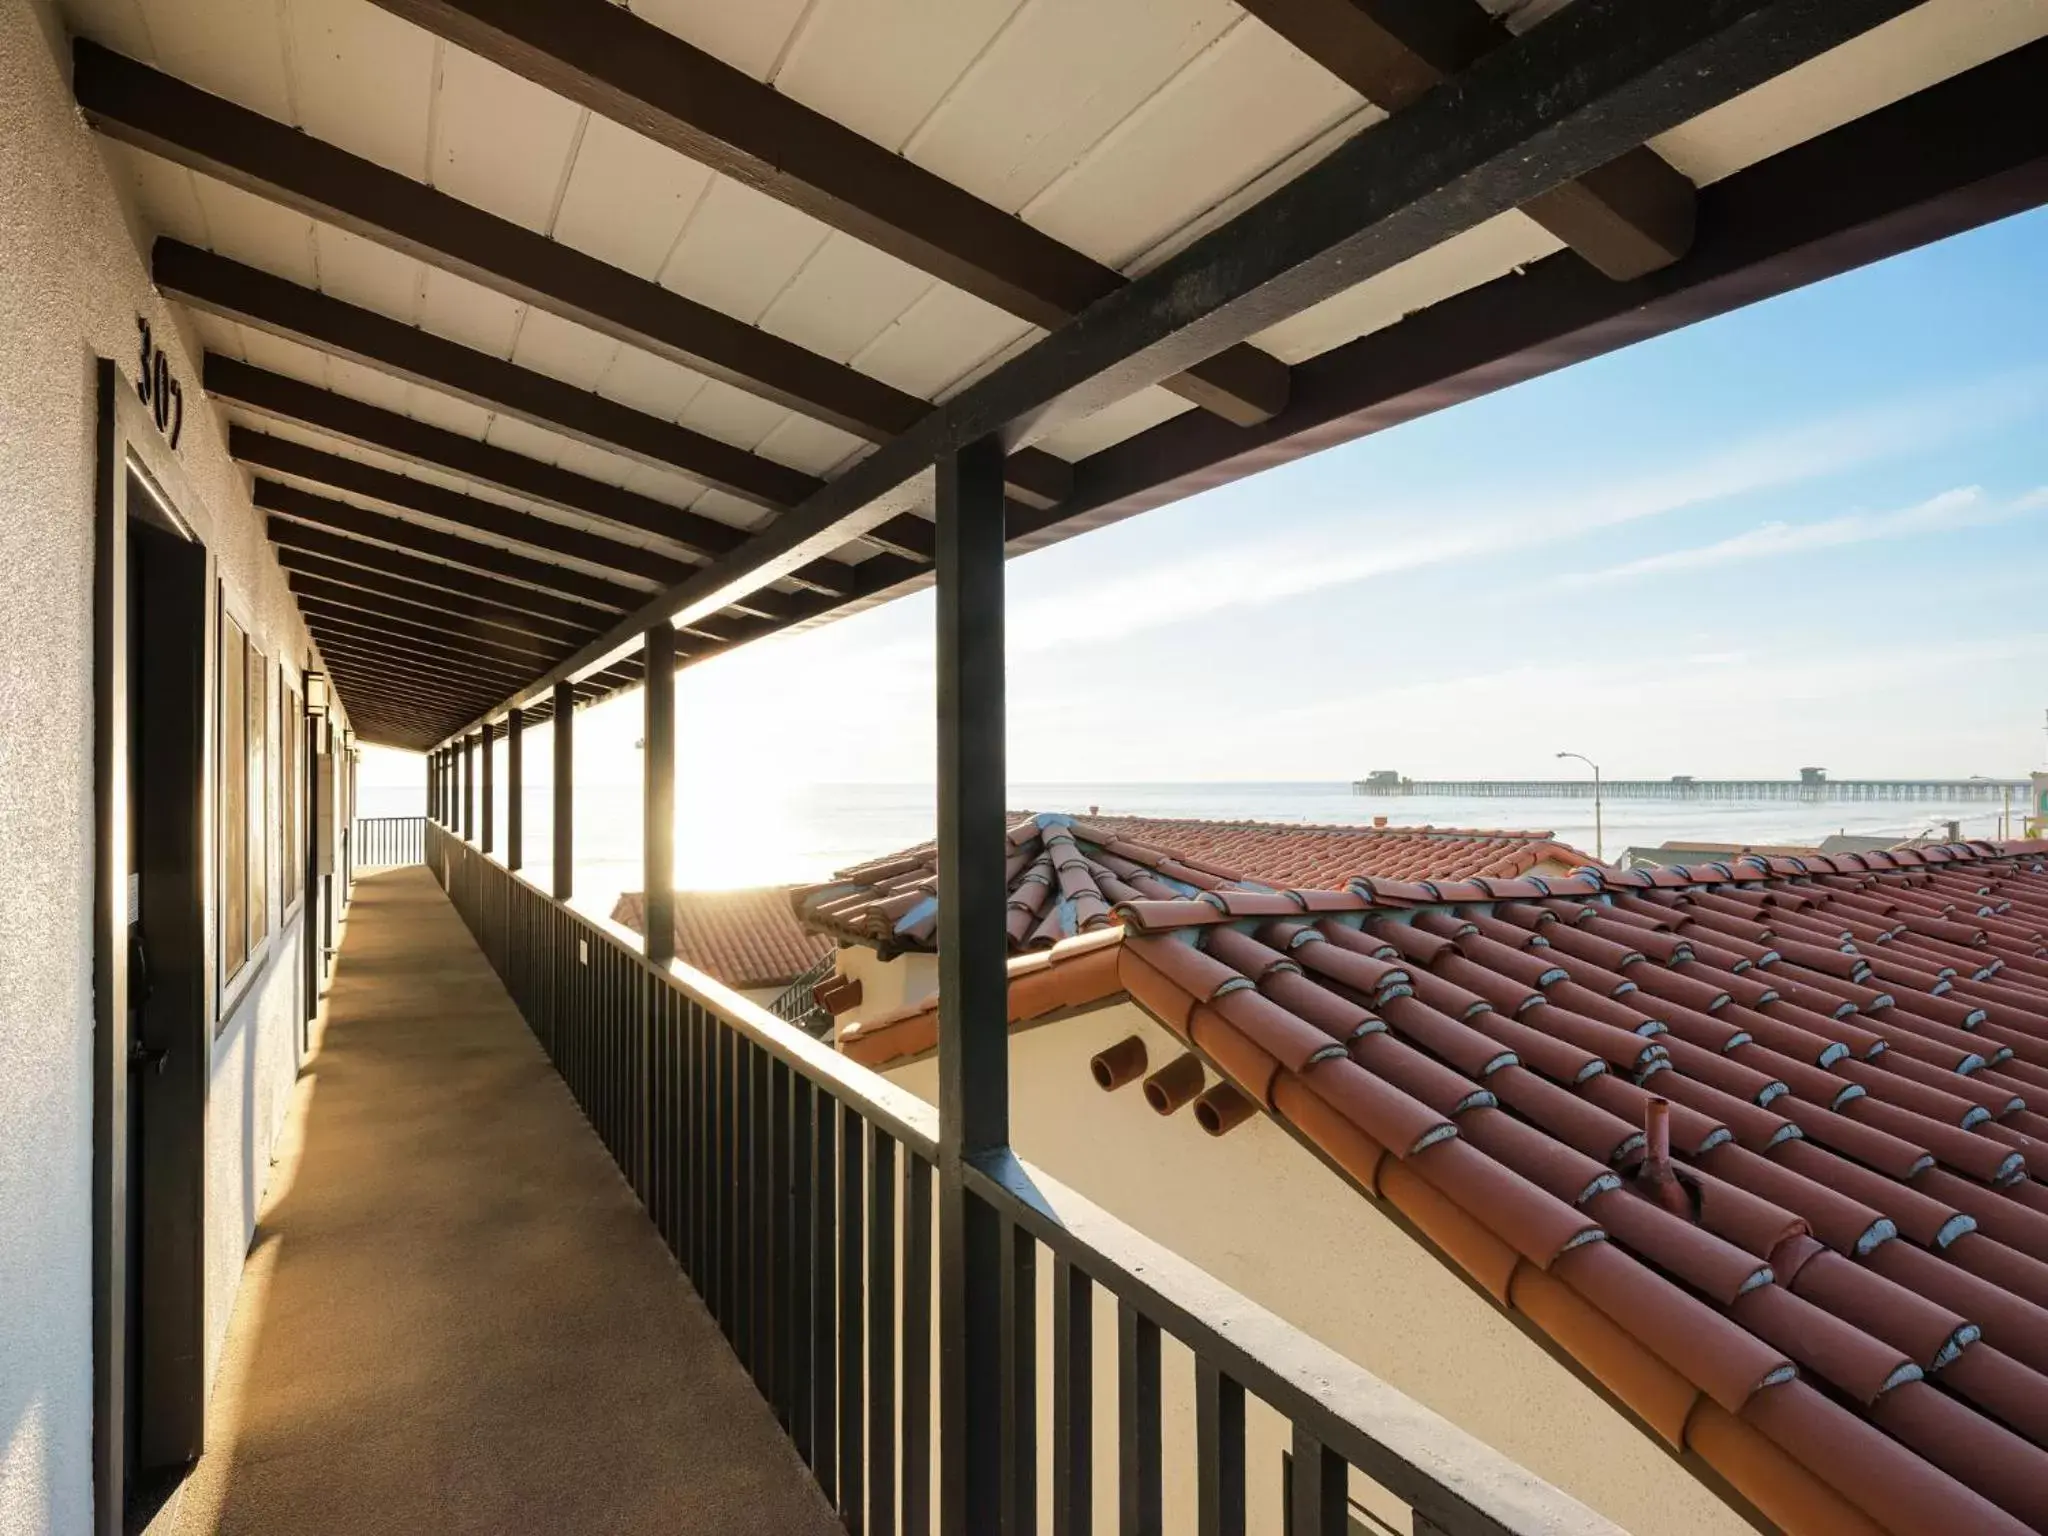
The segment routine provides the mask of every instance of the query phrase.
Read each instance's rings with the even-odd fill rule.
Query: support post
[[[1001,1257],[997,1214],[965,1188],[966,1167],[1002,1161],[1008,1154],[1007,942],[1005,924],[1004,490],[1002,449],[995,438],[984,438],[939,461],[937,472],[937,684],[940,1015],[939,1019],[941,1448],[940,1527],[943,1536],[964,1536],[987,1527],[1000,1499],[1003,1449],[1001,1395],[990,1387],[1000,1377]]]
[[[673,854],[675,799],[675,629],[664,620],[646,631],[644,659],[643,907],[646,956],[650,962],[664,966],[674,957],[674,899]]]
[[[436,818],[436,759],[434,754],[430,752],[425,759],[426,782],[425,787],[425,801],[427,818],[430,822]]]
[[[515,706],[509,711],[507,727],[507,829],[506,868],[516,872],[523,864],[523,813],[524,795],[523,748],[524,710]]]
[[[465,841],[474,842],[476,833],[475,812],[475,755],[476,735],[472,733],[462,739],[462,777],[463,781],[462,834]]]
[[[495,726],[487,722],[480,733],[481,780],[480,835],[479,842],[481,851],[487,854],[493,851],[495,822],[495,781],[494,752]]]
[[[553,692],[553,851],[551,869],[552,894],[557,900],[568,901],[573,893],[573,775],[574,685],[566,680],[556,683]]]

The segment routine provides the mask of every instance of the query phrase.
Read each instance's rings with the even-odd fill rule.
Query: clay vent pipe
[[[1205,1070],[1199,1058],[1190,1052],[1180,1056],[1145,1079],[1143,1089],[1146,1100],[1155,1111],[1162,1116],[1171,1115],[1198,1096],[1203,1091],[1206,1079]]]
[[[1141,1037],[1132,1035],[1094,1055],[1088,1068],[1096,1084],[1105,1091],[1115,1091],[1144,1075],[1148,1065],[1147,1049]]]
[[[1221,1137],[1242,1124],[1253,1115],[1256,1107],[1250,1099],[1229,1082],[1218,1082],[1202,1094],[1195,1102],[1193,1112],[1196,1121],[1206,1133],[1213,1137]]]
[[[1695,1219],[1692,1197],[1683,1184],[1670,1154],[1670,1103],[1662,1097],[1651,1097],[1645,1105],[1645,1154],[1636,1176],[1638,1188],[1674,1214],[1688,1220]]]

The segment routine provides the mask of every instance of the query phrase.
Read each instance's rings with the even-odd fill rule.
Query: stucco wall
[[[145,265],[98,150],[70,100],[60,31],[30,0],[0,0],[0,859],[0,1352],[0,1536],[70,1536],[90,1529],[92,1060],[90,901],[92,860],[94,358],[110,356],[134,379],[138,315],[146,316],[187,392],[187,420],[178,457],[201,505],[183,509],[216,555],[221,579],[267,656],[298,660],[307,641],[211,410],[197,398],[198,359],[147,282]],[[206,1300],[210,1382],[296,1064],[297,929],[274,920],[270,959],[216,1039],[209,1115]]]
[[[870,1019],[919,1001],[935,993],[938,987],[937,956],[912,952],[884,962],[874,950],[862,945],[848,945],[837,950],[837,973],[862,982],[862,999],[855,1007],[837,1016],[841,1025]]]
[[[1221,1139],[1205,1135],[1187,1110],[1164,1120],[1148,1107],[1136,1085],[1105,1095],[1086,1073],[1091,1055],[1134,1032],[1144,1038],[1155,1070],[1179,1053],[1174,1038],[1133,1005],[1124,1005],[1012,1035],[1012,1138],[1020,1155],[1639,1536],[1746,1536],[1750,1528],[1686,1475],[1669,1457],[1382,1215],[1378,1209],[1268,1121],[1257,1117]],[[1253,1529],[1276,1529],[1279,1425],[1254,1421],[1247,1476],[1272,1496],[1253,1510]],[[928,1057],[886,1075],[935,1102],[936,1062]],[[1397,1514],[1355,1480],[1354,1494],[1390,1518]],[[1192,1430],[1167,1444],[1190,1445]]]

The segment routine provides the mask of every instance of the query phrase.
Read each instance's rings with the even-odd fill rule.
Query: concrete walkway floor
[[[208,1451],[153,1528],[190,1536],[420,1533],[821,1533],[837,1529],[822,1497],[431,876],[418,866],[360,877],[330,994],[324,1039],[303,1081],[268,1191],[208,1415]]]

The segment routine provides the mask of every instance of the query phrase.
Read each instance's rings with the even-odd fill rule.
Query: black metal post
[[[425,788],[426,817],[431,820],[435,819],[436,809],[435,805],[436,787],[435,770],[436,766],[434,754],[430,753],[426,755],[425,764],[426,779]]]
[[[521,868],[523,860],[523,805],[524,799],[523,746],[524,710],[515,706],[509,712],[507,726],[507,827],[506,868],[516,871]]]
[[[645,953],[651,962],[665,965],[674,955],[674,906],[673,853],[675,798],[675,629],[664,621],[653,626],[646,634],[644,661],[644,749],[643,908],[645,923]]]
[[[551,873],[552,893],[557,900],[568,901],[573,893],[573,728],[574,689],[569,681],[556,683],[553,692],[553,849]]]
[[[475,760],[476,735],[472,733],[462,739],[462,772],[463,780],[462,833],[464,840],[474,842],[476,834],[475,809]]]
[[[487,722],[480,731],[481,785],[480,850],[489,854],[494,848],[495,797],[494,741],[496,732],[495,725]]]
[[[936,528],[940,1017],[939,1021],[941,1446],[940,1529],[944,1536],[966,1536],[987,1528],[999,1504],[1002,1460],[1000,1230],[995,1212],[966,1189],[966,1166],[1000,1160],[1008,1153],[1007,941],[1005,928],[1004,473],[1002,448],[986,437],[939,461]]]

